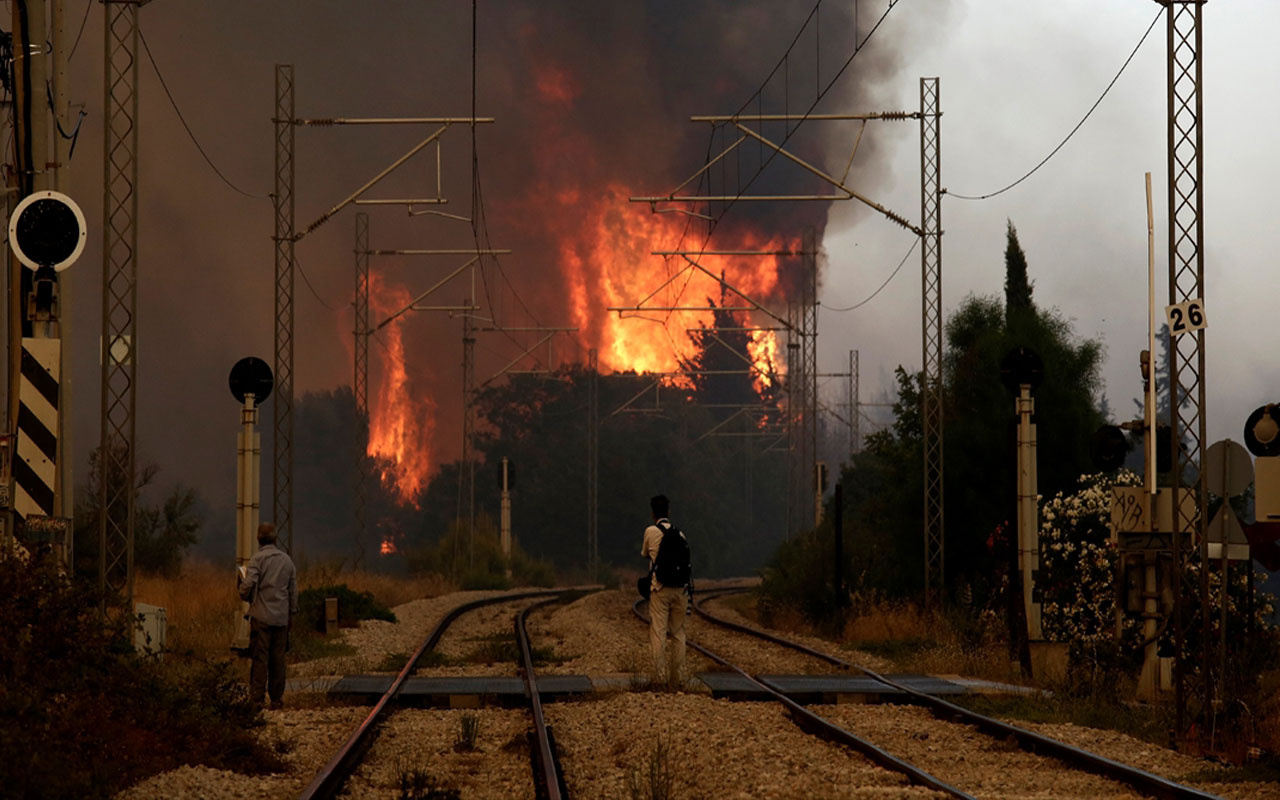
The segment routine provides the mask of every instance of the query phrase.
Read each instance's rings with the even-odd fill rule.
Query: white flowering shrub
[[[1080,477],[1075,494],[1059,494],[1042,504],[1040,537],[1041,559],[1040,585],[1043,593],[1042,620],[1045,636],[1050,640],[1092,645],[1114,638],[1117,561],[1119,554],[1110,541],[1111,486],[1140,486],[1141,476],[1124,469],[1113,477],[1097,473]],[[1227,595],[1228,639],[1243,632],[1251,574],[1237,567],[1232,569],[1231,587]],[[1184,582],[1184,606],[1192,615],[1200,605],[1200,565],[1193,555]],[[1223,578],[1218,562],[1212,562],[1209,575],[1209,605],[1215,626],[1222,602]],[[1254,627],[1261,630],[1274,610],[1271,596],[1254,592]],[[1140,619],[1135,615],[1124,615],[1123,645],[1140,644]],[[1191,630],[1187,643],[1189,654],[1199,652],[1199,643]],[[1172,630],[1166,629],[1164,647],[1172,647]]]
[[[1141,477],[1128,470],[1123,470],[1114,477],[1098,474],[1080,476],[1078,490],[1071,494],[1060,493],[1042,505],[1040,535],[1041,565],[1039,583],[1042,593],[1042,627],[1047,640],[1095,644],[1114,637],[1117,551],[1110,541],[1111,486],[1116,485],[1139,485]],[[1126,619],[1126,636],[1137,631],[1137,621]]]

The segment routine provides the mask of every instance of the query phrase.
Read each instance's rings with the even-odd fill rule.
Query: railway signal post
[[[499,486],[501,493],[500,524],[500,543],[505,565],[505,573],[508,580],[512,575],[511,563],[512,541],[511,516],[511,499],[510,492],[514,485],[515,473],[514,466],[505,455],[501,460],[499,466]]]
[[[1018,416],[1017,457],[1017,504],[1018,560],[1026,635],[1029,641],[1042,640],[1040,605],[1035,587],[1040,557],[1039,546],[1038,489],[1036,443],[1036,427],[1032,420],[1034,409],[1033,391],[1043,379],[1043,365],[1038,355],[1028,347],[1016,347],[1006,355],[1001,364],[1001,378],[1007,388],[1016,395],[1016,412]]]
[[[87,231],[82,211],[68,196],[46,189],[29,194],[18,204],[8,222],[9,245],[15,257],[34,273],[23,310],[30,333],[21,339],[16,442],[12,456],[12,509],[33,536],[49,543],[69,561],[71,528],[70,520],[56,519],[62,487],[58,478],[58,443],[61,390],[61,342],[59,298],[57,274],[73,264],[83,252]]]
[[[260,513],[260,472],[261,450],[260,435],[257,430],[258,406],[270,396],[273,388],[273,377],[270,367],[260,358],[248,357],[240,360],[233,367],[229,376],[229,387],[234,398],[242,404],[240,416],[242,430],[238,433],[237,466],[236,562],[238,572],[242,574],[256,550],[256,537]],[[248,602],[242,602],[237,616],[232,650],[247,652],[249,643]]]

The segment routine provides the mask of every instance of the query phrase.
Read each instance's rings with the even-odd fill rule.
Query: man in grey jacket
[[[269,694],[271,709],[281,709],[286,677],[285,653],[293,616],[298,612],[298,598],[295,567],[289,556],[277,547],[274,524],[265,523],[259,526],[257,537],[259,547],[238,579],[239,596],[250,603],[250,697],[260,703],[265,693]]]

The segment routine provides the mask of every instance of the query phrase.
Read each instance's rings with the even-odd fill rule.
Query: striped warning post
[[[13,469],[15,489],[14,508],[23,518],[33,515],[52,515],[54,511],[54,491],[56,471],[60,381],[60,338],[23,338],[22,345],[17,440]]]

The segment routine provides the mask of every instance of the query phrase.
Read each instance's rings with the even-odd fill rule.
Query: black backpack
[[[668,521],[664,524],[657,525],[663,534],[654,563],[654,574],[658,582],[665,586],[681,588],[689,584],[691,576],[691,552],[686,539],[674,525]]]

